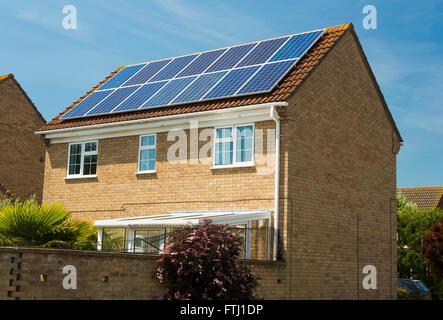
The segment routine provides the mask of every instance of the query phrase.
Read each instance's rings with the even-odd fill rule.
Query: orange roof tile
[[[408,201],[415,203],[422,210],[429,210],[434,208],[439,207],[443,210],[443,186],[432,186],[430,187],[418,187],[398,188],[397,191],[402,193]]]
[[[238,97],[226,98],[210,101],[205,101],[176,106],[152,108],[136,111],[131,111],[123,113],[102,115],[73,119],[61,119],[59,118],[74,107],[87,96],[94,91],[125,66],[122,66],[113,71],[111,74],[80,98],[40,129],[42,131],[66,128],[125,121],[148,118],[218,109],[250,105],[271,102],[275,102],[286,101],[300,86],[300,85],[342,36],[348,30],[353,28],[351,23],[332,27],[328,27],[322,37],[309,51],[296,66],[271,92]]]

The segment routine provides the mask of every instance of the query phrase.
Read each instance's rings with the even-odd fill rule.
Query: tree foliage
[[[398,230],[397,253],[397,258],[398,276],[402,278],[410,278],[422,280],[433,292],[435,286],[438,284],[433,276],[430,273],[421,249],[422,239],[428,231],[431,226],[440,220],[443,216],[443,212],[437,208],[430,210],[421,210],[414,204],[407,201],[400,193],[397,197],[397,226]]]
[[[430,230],[426,233],[423,239],[421,248],[425,259],[427,264],[434,275],[437,281],[438,285],[434,286],[436,290],[435,294],[442,298],[443,298],[443,217],[440,221],[431,226]]]
[[[167,286],[163,299],[180,300],[188,299],[197,300],[243,300],[256,298],[255,290],[258,286],[258,278],[249,268],[238,260],[241,253],[243,240],[241,236],[229,232],[228,227],[223,225],[212,225],[206,220],[203,225],[192,228],[179,229],[174,233],[171,243],[165,248],[154,276]]]
[[[443,217],[439,222],[435,223],[425,235],[423,239],[422,250],[427,263],[431,268],[432,272],[438,276],[439,278],[443,278]]]
[[[90,222],[77,219],[71,219],[69,212],[65,210],[61,204],[40,205],[34,201],[26,201],[22,203],[15,202],[0,208],[0,233],[2,237],[0,241],[4,245],[34,246],[76,248],[81,248],[91,246],[94,242],[96,238],[96,231]]]

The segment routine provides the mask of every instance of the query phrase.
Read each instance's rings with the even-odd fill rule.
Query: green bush
[[[414,204],[407,201],[401,193],[397,195],[397,226],[398,230],[397,253],[397,260],[398,276],[401,278],[411,278],[421,280],[430,290],[435,298],[436,292],[440,290],[441,283],[431,274],[423,255],[421,247],[423,238],[430,228],[443,217],[443,212],[437,208],[430,210],[421,210]]]
[[[34,246],[74,248],[87,248],[93,246],[97,239],[96,230],[90,222],[70,218],[70,213],[64,209],[62,204],[40,205],[34,201],[28,201],[21,203],[13,203],[0,208],[0,232],[1,236],[0,241],[5,245]]]

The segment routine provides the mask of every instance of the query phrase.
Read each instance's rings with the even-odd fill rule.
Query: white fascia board
[[[153,118],[143,119],[113,123],[102,124],[44,131],[38,131],[36,134],[44,135],[45,138],[50,140],[50,144],[73,142],[81,140],[99,139],[165,132],[177,130],[189,129],[191,121],[198,121],[200,128],[224,125],[230,125],[248,122],[253,122],[270,120],[269,111],[270,107],[287,106],[287,102],[276,102],[239,107],[214,110]]]

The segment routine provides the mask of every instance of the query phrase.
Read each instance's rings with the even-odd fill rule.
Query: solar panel
[[[167,81],[161,82],[149,83],[142,86],[127,99],[120,104],[117,108],[113,110],[115,112],[131,110],[134,110],[139,108],[150,98],[165,85]]]
[[[261,42],[241,61],[239,63],[236,67],[240,67],[254,65],[264,63],[284,44],[288,37],[283,38],[279,38],[271,40]]]
[[[163,69],[153,77],[150,81],[151,82],[164,80],[171,79],[184,68],[194,59],[198,56],[195,54],[196,55],[192,55],[180,57],[176,58],[172,61]]]
[[[193,101],[197,101],[201,99],[205,93],[207,93],[228,71],[223,71],[221,72],[206,74],[200,76],[187,88],[176,98],[171,103],[176,103]]]
[[[269,62],[289,59],[298,58],[313,44],[322,33],[322,31],[313,32],[297,35],[292,36],[276,53],[270,60]]]
[[[94,107],[114,91],[115,90],[109,90],[105,91],[96,91],[92,93],[89,95],[72,109],[60,118],[64,119],[83,116],[85,114],[92,108]]]
[[[205,52],[201,54],[181,72],[175,77],[182,77],[200,74],[206,70],[216,59],[226,51],[226,49],[221,49],[223,50],[217,50],[213,51]]]
[[[143,67],[145,66],[145,64],[141,64],[139,65],[135,65],[126,67],[121,70],[115,75],[100,87],[96,90],[103,90],[107,89],[116,88],[120,86],[124,83],[136,73]]]
[[[259,69],[259,66],[255,66],[251,67],[244,68],[231,70],[209,93],[204,96],[204,99],[210,99],[224,97],[234,95],[239,88]]]
[[[102,101],[94,108],[90,110],[87,114],[90,115],[96,115],[110,112],[135,91],[140,86],[133,86],[131,87],[125,87],[117,89],[110,95]]]
[[[148,64],[136,74],[125,83],[124,84],[125,86],[129,85],[142,84],[146,82],[159,71],[169,63],[172,59],[167,59],[169,60],[165,60],[152,62]]]
[[[293,60],[286,60],[288,61],[278,62],[263,65],[261,69],[238,91],[238,94],[254,93],[266,91],[270,90],[275,85],[277,80],[284,76],[287,72],[293,65],[295,61]]]
[[[99,88],[62,117],[64,119],[103,114],[194,102],[250,94],[268,92],[272,90],[324,33],[324,29],[310,32],[266,40],[184,56],[128,66],[122,69]]]
[[[210,66],[206,72],[211,72],[216,71],[227,70],[233,68],[251,49],[257,45],[256,43],[249,44],[240,46],[232,47],[211,66]]]
[[[196,77],[194,76],[192,77],[176,79],[170,81],[159,91],[148,100],[142,107],[143,108],[162,105],[166,105],[172,100],[192,82]]]

